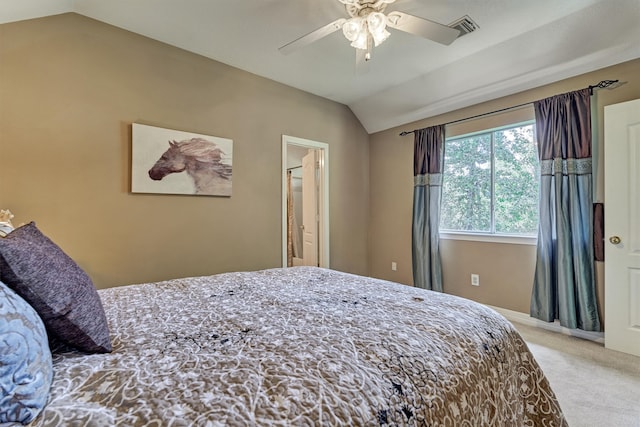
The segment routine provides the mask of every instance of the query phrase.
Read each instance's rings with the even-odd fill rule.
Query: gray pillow
[[[38,312],[50,334],[55,336],[64,343],[86,352],[108,352],[112,350],[108,326],[100,298],[91,280],[81,268],[54,243],[39,231],[34,221],[14,230],[4,238],[0,238],[0,279],[22,297]]]
[[[13,291],[0,281],[0,423],[16,422],[26,424],[33,420],[42,410],[46,405],[53,375],[52,356],[49,349],[46,331],[42,321],[34,309]]]

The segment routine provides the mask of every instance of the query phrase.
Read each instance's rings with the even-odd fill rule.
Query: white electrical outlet
[[[477,274],[471,274],[471,285],[474,286],[479,286],[480,284],[479,279],[479,275]]]
[[[397,264],[396,262],[392,262],[391,265],[391,270],[393,271],[397,271]]]

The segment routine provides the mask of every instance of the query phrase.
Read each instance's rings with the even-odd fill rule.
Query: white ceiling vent
[[[459,30],[460,34],[457,38],[461,37],[478,29],[480,27],[468,16],[466,15],[461,18],[453,22],[448,25],[450,27]]]

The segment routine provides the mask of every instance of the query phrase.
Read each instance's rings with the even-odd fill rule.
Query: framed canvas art
[[[191,195],[231,196],[232,188],[232,140],[218,137],[133,123],[132,128],[132,169],[131,192],[138,193],[185,194]]]

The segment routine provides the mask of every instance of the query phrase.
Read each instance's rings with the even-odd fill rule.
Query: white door
[[[605,346],[611,349],[640,356],[640,99],[605,107],[605,237]]]
[[[316,150],[309,150],[309,153],[302,158],[302,201],[303,207],[302,211],[303,231],[303,263],[307,266],[318,266],[318,203],[316,177]]]

